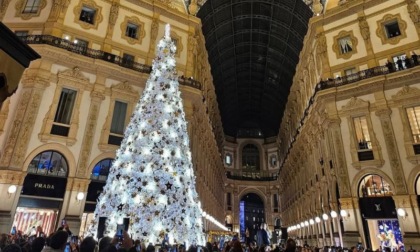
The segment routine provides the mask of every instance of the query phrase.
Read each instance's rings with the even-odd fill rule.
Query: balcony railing
[[[141,73],[145,73],[149,74],[152,70],[151,66],[128,60],[120,56],[109,53],[99,50],[88,48],[86,46],[74,43],[68,40],[56,37],[49,35],[29,35],[27,36],[20,37],[25,43],[30,44],[43,44],[50,45],[56,47],[91,58],[96,59],[103,60]],[[201,83],[198,81],[191,78],[179,77],[179,83],[182,85],[189,86],[201,90]]]
[[[334,79],[329,79],[325,81],[321,81],[317,86],[317,90],[324,90],[330,88],[342,86],[344,85],[353,83],[361,80],[371,78],[377,76],[388,74],[389,72],[388,68],[385,66],[380,66],[376,67],[360,71],[356,73]]]
[[[356,73],[342,77],[338,77],[334,79],[328,79],[319,83],[316,88],[316,91],[323,90],[330,88],[337,87],[356,82],[365,79],[367,79],[399,71],[403,71],[405,70],[419,65],[419,63],[416,56],[416,60],[413,60],[413,58],[409,58],[405,66],[401,69],[397,68],[394,63],[393,65],[391,62],[389,66],[379,66],[372,68],[360,71]]]
[[[242,171],[234,172],[228,171],[227,170],[226,175],[228,179],[236,180],[255,181],[274,181],[278,178],[277,174],[271,174],[268,172],[250,172]]]

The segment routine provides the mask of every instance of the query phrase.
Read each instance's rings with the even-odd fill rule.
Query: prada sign
[[[22,195],[41,196],[45,197],[60,198],[64,198],[67,180],[66,178],[54,177],[44,176],[32,174],[28,174],[25,178],[22,191]]]

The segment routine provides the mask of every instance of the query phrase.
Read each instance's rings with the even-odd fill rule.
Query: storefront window
[[[377,197],[392,196],[393,194],[392,190],[389,183],[380,176],[378,175],[369,175],[365,177],[364,177],[360,184],[359,191],[359,197]]]
[[[53,151],[46,151],[37,155],[30,163],[28,167],[28,173],[31,174],[50,176],[67,177],[68,169],[67,161],[60,153]]]
[[[15,227],[17,231],[25,235],[31,236],[35,235],[40,236],[44,235],[45,236],[53,232],[57,221],[58,215],[58,210],[46,209],[34,208],[18,207],[14,218],[14,222],[13,226]]]
[[[106,180],[109,174],[109,170],[112,164],[113,160],[114,159],[106,159],[102,160],[95,165],[92,171],[91,178],[94,181],[101,181],[106,182]]]

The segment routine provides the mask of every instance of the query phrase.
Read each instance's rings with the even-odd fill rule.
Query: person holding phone
[[[49,246],[43,247],[45,248],[41,251],[44,252],[71,252],[71,248],[70,245],[67,241],[68,237],[68,233],[67,232],[63,230],[59,230],[51,236]]]

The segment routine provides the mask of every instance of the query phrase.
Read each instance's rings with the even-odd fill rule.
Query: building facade
[[[356,246],[360,241],[364,247],[375,249],[388,246],[392,248],[401,247],[403,243],[407,249],[420,246],[419,211],[419,129],[420,81],[418,77],[419,29],[419,7],[417,1],[328,1],[325,10],[312,18],[289,97],[287,106],[280,128],[278,143],[280,150],[280,193],[281,217],[289,232],[289,236],[295,237],[301,242],[321,246]]]
[[[177,46],[176,61],[190,137],[190,144],[197,177],[197,188],[205,211],[222,223],[225,216],[223,209],[223,184],[225,179],[223,164],[219,154],[223,141],[223,132],[205,50],[198,19],[188,15],[182,2],[98,1],[87,0],[75,1],[29,1],[13,0],[1,2],[0,19],[40,55],[41,59],[34,61],[24,73],[16,92],[0,110],[2,121],[0,125],[0,232],[8,233],[13,225],[25,233],[31,232],[32,227],[41,225],[47,234],[56,229],[64,218],[75,234],[80,229],[82,234],[88,223],[118,147],[123,137],[123,133],[148,78],[157,42],[163,36],[165,23],[171,23],[171,36]],[[212,223],[208,223],[206,228],[213,229]]]

